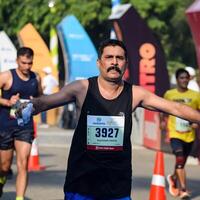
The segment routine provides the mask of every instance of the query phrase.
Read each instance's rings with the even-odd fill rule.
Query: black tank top
[[[34,72],[30,72],[30,76],[29,80],[25,81],[21,79],[20,78],[17,74],[15,69],[12,69],[11,72],[13,80],[11,88],[8,90],[3,90],[2,88],[2,98],[9,99],[12,95],[16,95],[18,92],[20,95],[20,99],[30,99],[30,95],[31,96],[35,97],[38,96],[38,82],[36,78],[36,76]],[[8,130],[14,128],[19,128],[19,126],[17,124],[17,120],[11,117],[10,116],[10,107],[2,106],[1,104],[0,109],[0,130],[4,130],[2,131]],[[33,121],[31,120],[30,122],[23,127],[23,129],[26,129],[33,128]]]
[[[84,101],[80,116],[72,141],[68,162],[68,166],[64,188],[64,192],[74,192],[86,195],[92,195],[96,198],[119,198],[127,196],[130,196],[131,188],[131,178],[132,174],[131,159],[131,143],[130,138],[132,126],[132,86],[126,82],[124,82],[124,87],[121,93],[117,98],[110,100],[103,98],[99,91],[97,80],[97,76],[89,79],[89,85],[86,97]]]

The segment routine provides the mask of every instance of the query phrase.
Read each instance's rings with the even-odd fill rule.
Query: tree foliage
[[[0,30],[4,30],[11,38],[17,47],[18,45],[17,38],[17,34],[22,27],[29,22],[33,24],[45,40],[48,45],[50,26],[55,26],[67,15],[72,14],[76,16],[87,31],[96,46],[97,46],[101,40],[109,37],[111,27],[108,18],[111,12],[111,1],[107,0],[56,0],[55,9],[53,13],[48,6],[48,0],[22,0],[0,0]],[[185,12],[186,8],[194,1],[190,0],[147,0],[122,0],[121,3],[131,3],[137,10],[141,16],[147,23],[161,42],[163,46],[170,70],[173,66],[189,65],[196,66],[196,60],[194,46],[190,31],[187,22]]]
[[[132,5],[135,7],[140,14],[146,21],[149,26],[154,32],[157,36],[161,43],[164,49],[168,65],[169,71],[174,71],[178,67],[189,65],[196,67],[197,66],[194,45],[190,31],[187,21],[185,11],[193,2],[192,0],[159,0],[131,0]],[[131,2],[129,1],[122,1],[125,2]]]

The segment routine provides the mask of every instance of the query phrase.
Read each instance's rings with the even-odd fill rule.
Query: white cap
[[[52,72],[52,71],[51,67],[47,66],[43,68],[43,72],[45,72],[47,74],[51,74]]]
[[[196,74],[195,69],[192,67],[189,66],[185,67],[185,70],[188,71],[189,75],[191,76],[195,76]]]

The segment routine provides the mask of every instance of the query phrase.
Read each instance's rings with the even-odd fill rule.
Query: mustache
[[[107,69],[107,73],[108,72],[112,70],[115,70],[116,71],[120,74],[122,74],[122,72],[120,68],[116,65],[110,67]]]

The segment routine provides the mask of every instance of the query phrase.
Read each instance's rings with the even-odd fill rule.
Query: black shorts
[[[7,131],[0,131],[0,150],[4,150],[13,149],[14,147],[14,141],[17,140],[23,141],[28,143],[32,144],[32,142],[34,138],[34,133],[33,129],[24,129],[14,128]]]
[[[181,155],[185,157],[189,156],[190,152],[191,152],[192,148],[194,142],[192,142],[188,143],[183,141],[179,139],[173,138],[170,139],[170,144],[174,154],[176,155],[177,150],[181,151],[183,155]]]

